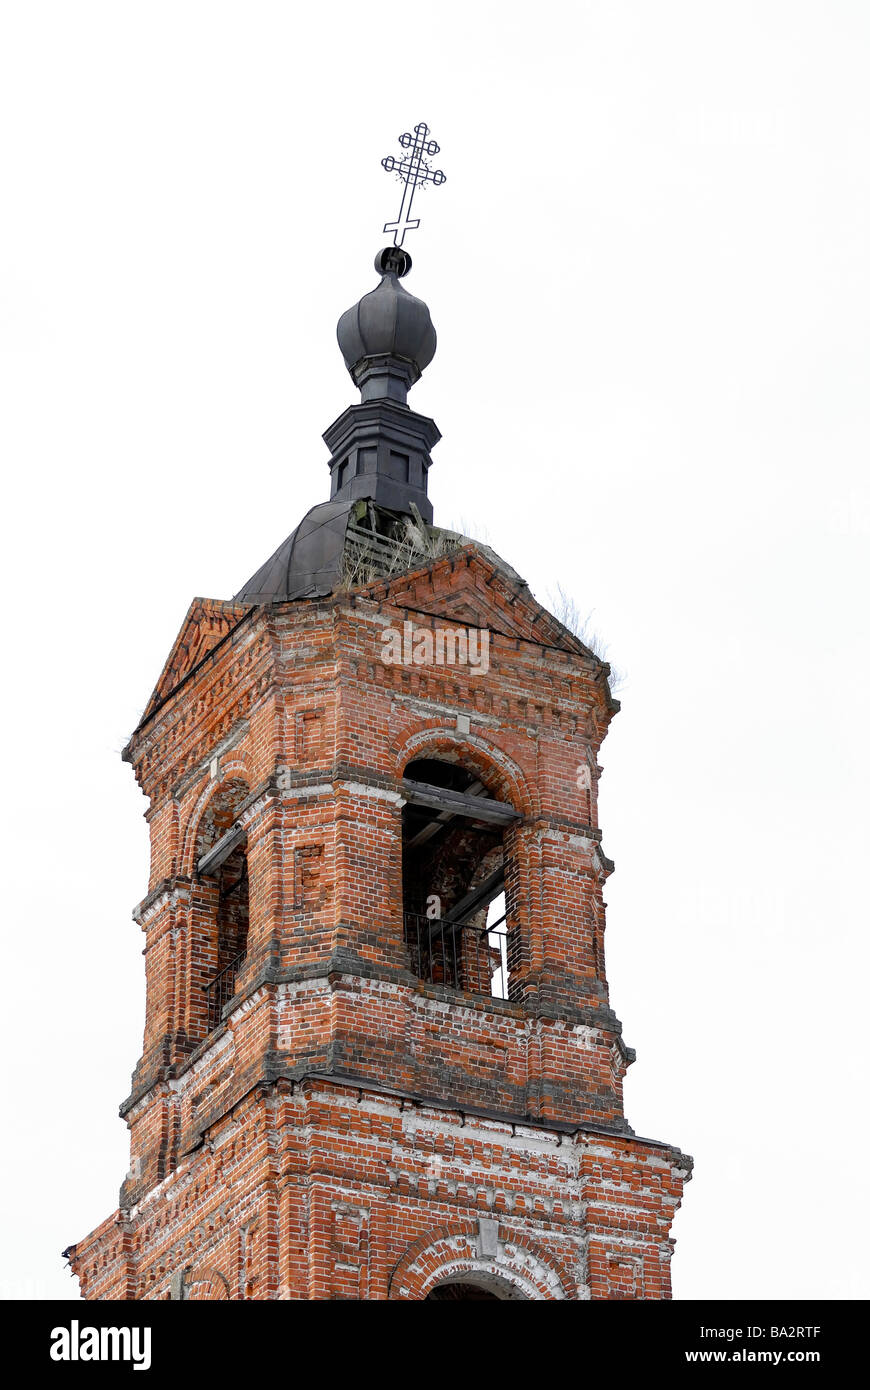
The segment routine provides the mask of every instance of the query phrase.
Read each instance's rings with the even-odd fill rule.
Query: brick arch
[[[251,772],[251,761],[248,755],[238,748],[220,757],[220,780],[242,780],[250,786],[252,781]]]
[[[397,1301],[423,1301],[436,1286],[453,1282],[474,1282],[499,1291],[500,1297],[538,1301],[575,1301],[580,1297],[577,1281],[562,1263],[535,1243],[506,1230],[494,1256],[480,1255],[477,1225],[472,1221],[462,1221],[432,1232],[413,1243],[397,1263],[390,1278],[388,1298]]]
[[[202,1266],[191,1271],[185,1282],[185,1298],[194,1301],[225,1301],[231,1298],[229,1283],[224,1275],[213,1266]]]
[[[193,877],[197,855],[197,844],[204,819],[211,805],[218,797],[226,795],[232,787],[237,786],[240,790],[237,804],[243,800],[250,789],[250,783],[246,766],[232,767],[227,763],[220,780],[207,780],[198,796],[188,817],[184,835],[180,873]]]
[[[214,873],[202,878],[195,870],[201,855],[213,846],[235,823],[239,807],[249,798],[249,783],[234,771],[218,780],[208,781],[199,794],[190,813],[185,836],[183,866],[191,882],[185,949],[179,953],[179,965],[184,974],[177,984],[177,997],[183,1011],[181,1018],[187,1046],[200,1044],[220,1023],[222,1007],[232,995],[240,961],[244,958],[249,924],[249,890],[247,880],[247,842],[242,840]],[[244,889],[234,898],[224,891],[228,883]]]
[[[455,725],[417,730],[400,745],[394,747],[396,775],[401,777],[408,763],[422,757],[440,758],[445,761],[459,761],[475,769],[489,788],[501,799],[509,802],[524,815],[534,814],[534,805],[532,792],[526,777],[516,762],[495,744],[475,734],[457,732]]]
[[[250,780],[251,755],[238,746],[224,753],[218,755],[221,777],[237,774],[243,776],[246,780]]]

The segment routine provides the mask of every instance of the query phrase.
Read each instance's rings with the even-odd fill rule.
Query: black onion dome
[[[427,305],[406,291],[400,284],[396,272],[388,271],[383,276],[378,286],[342,315],[337,326],[338,342],[349,371],[365,358],[388,356],[408,361],[421,373],[434,358],[437,338]]]

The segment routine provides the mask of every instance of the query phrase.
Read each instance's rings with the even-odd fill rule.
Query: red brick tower
[[[152,854],[149,892],[133,914],[144,932],[147,989],[144,1046],[123,1111],[131,1132],[131,1162],[117,1212],[67,1252],[86,1298],[198,1299],[669,1298],[670,1225],[692,1162],[667,1144],[636,1137],[623,1116],[622,1078],[633,1057],[610,1006],[605,974],[603,884],[612,867],[602,851],[597,814],[598,751],[614,711],[606,666],[532,597],[525,582],[488,547],[433,526],[426,481],[438,429],[407,406],[407,392],[436,350],[429,311],[399,284],[409,258],[394,250],[378,257],[381,283],[339,322],[339,343],[362,398],[329,428],[331,500],[314,509],[232,602],[195,599],[125,756],[148,799]]]

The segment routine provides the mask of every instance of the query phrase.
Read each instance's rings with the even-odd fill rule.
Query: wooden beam
[[[196,867],[197,874],[201,876],[212,874],[227,860],[246,835],[246,827],[236,824],[227,831],[200,859]]]
[[[454,817],[454,812],[442,811],[426,825],[405,845],[405,849],[412,849],[427,841],[442,830]],[[483,783],[476,779],[466,789],[465,794],[477,798],[482,790],[487,797]]]
[[[491,798],[475,797],[449,789],[403,779],[401,785],[402,794],[409,803],[425,806],[438,811],[447,811],[453,814],[504,826],[522,820],[522,814],[514,809],[510,804],[496,801]]]
[[[487,907],[504,889],[504,866],[502,865],[477,887],[466,894],[442,919],[445,925],[459,925],[486,903]]]

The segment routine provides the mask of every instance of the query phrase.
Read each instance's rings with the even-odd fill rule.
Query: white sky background
[[[377,282],[371,263],[401,192],[378,163],[418,119],[430,123],[448,183],[420,197],[409,289],[430,303],[440,351],[411,400],[443,430],[430,481],[437,521],[476,527],[544,599],[560,584],[592,618],[629,678],[601,759],[604,848],[618,863],[607,890],[611,1000],[639,1057],[626,1085],[627,1117],[638,1133],[680,1144],[698,1163],[676,1224],[675,1296],[866,1298],[866,996],[868,448],[870,9],[858,0],[394,5],[16,2],[0,10],[0,444],[5,472],[4,979],[3,1271],[5,1296],[75,1296],[59,1252],[111,1213],[128,1162],[127,1129],[116,1116],[141,1045],[145,973],[130,909],[147,892],[146,804],[118,753],[138,720],[193,595],[229,598],[328,488],[323,430],[356,396],[334,340],[337,316]]]

